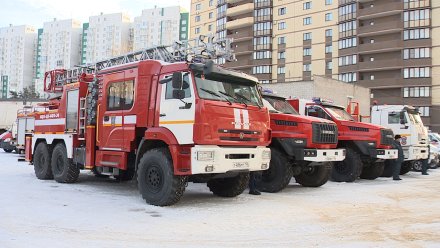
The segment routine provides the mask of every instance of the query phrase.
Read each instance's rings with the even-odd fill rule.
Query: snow
[[[59,184],[52,180],[42,181],[35,178],[32,166],[25,162],[17,162],[17,154],[8,154],[0,151],[0,247],[208,247],[323,247],[440,247],[440,170],[430,170],[430,176],[423,176],[415,172],[402,176],[403,180],[398,182],[383,177],[373,181],[361,180],[354,183],[338,183],[330,182],[319,188],[304,188],[292,182],[285,190],[276,194],[263,193],[260,197],[245,193],[235,198],[220,198],[211,194],[205,184],[189,184],[181,201],[172,207],[157,207],[146,204],[142,199],[135,184],[131,182],[119,183],[110,179],[96,178],[88,172],[82,172],[79,181],[74,184]]]

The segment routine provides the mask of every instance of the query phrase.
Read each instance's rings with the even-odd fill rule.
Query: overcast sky
[[[180,5],[189,11],[190,5],[190,0],[0,0],[0,27],[6,27],[10,24],[17,25],[30,25],[36,28],[41,28],[44,22],[51,21],[55,18],[59,20],[66,19],[76,19],[82,22],[88,22],[88,17],[94,15],[98,15],[102,12],[105,14],[123,12],[128,13],[132,19],[136,16],[140,16],[143,9],[158,7],[163,7]]]

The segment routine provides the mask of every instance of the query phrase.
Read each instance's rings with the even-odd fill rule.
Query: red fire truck
[[[77,181],[80,169],[88,169],[99,175],[110,175],[120,180],[130,180],[136,175],[140,192],[147,203],[159,206],[171,205],[179,201],[188,182],[204,182],[215,195],[231,198],[242,193],[248,185],[249,171],[259,171],[268,169],[271,155],[270,149],[266,147],[270,142],[269,113],[263,105],[257,86],[257,79],[243,73],[221,68],[208,59],[221,57],[232,59],[229,40],[214,42],[212,38],[205,44],[202,37],[195,45],[176,43],[174,47],[157,47],[99,62],[90,67],[77,68],[73,70],[57,70],[46,72],[45,91],[58,96],[50,100],[47,111],[35,114],[35,129],[32,140],[27,140],[26,152],[31,154],[38,179],[54,179],[61,183],[72,183]],[[191,62],[181,60],[192,58]]]
[[[346,148],[346,157],[344,161],[334,163],[332,173],[332,179],[338,182],[351,182],[355,180],[359,177],[372,180],[382,175],[384,168],[384,160],[397,158],[397,149],[391,149],[391,145],[393,141],[393,134],[392,130],[374,124],[358,122],[346,111],[344,107],[336,105],[331,101],[318,98],[312,100],[296,99],[288,99],[289,103],[301,114],[325,119],[334,121],[338,127],[338,148]]]
[[[272,156],[269,169],[263,172],[261,180],[257,185],[260,190],[268,192],[276,192],[285,188],[289,183],[292,177],[295,177],[296,182],[303,186],[310,187],[318,187],[324,184],[328,181],[331,171],[332,166],[331,162],[341,161],[345,159],[345,149],[342,148],[336,149],[338,141],[338,131],[335,123],[324,119],[299,115],[297,111],[287,102],[285,98],[277,96],[263,89],[263,100],[264,104],[269,110],[271,122],[272,136],[272,141],[270,145]]]

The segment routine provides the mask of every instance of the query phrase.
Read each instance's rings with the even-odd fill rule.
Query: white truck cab
[[[410,161],[415,160],[426,159],[429,157],[428,150],[429,141],[427,129],[423,124],[418,109],[414,107],[406,105],[376,105],[372,107],[371,116],[371,123],[378,124],[390,128],[396,136],[398,134],[402,136],[401,140],[401,144],[404,151],[405,161]]]

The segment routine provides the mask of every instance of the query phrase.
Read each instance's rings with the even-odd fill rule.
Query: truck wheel
[[[406,174],[411,170],[412,166],[411,161],[406,161],[408,162],[403,162],[401,166],[400,175],[402,175]]]
[[[285,154],[277,150],[272,148],[271,151],[271,158],[270,162],[269,169],[262,171],[261,180],[257,180],[257,187],[260,191],[273,193],[278,192],[286,188],[290,181],[293,175],[293,171],[288,159]]]
[[[34,153],[33,158],[34,168],[35,174],[38,179],[43,180],[54,179],[53,175],[50,162],[51,160],[51,150],[49,146],[44,142],[40,142],[37,146]]]
[[[174,176],[173,167],[171,156],[167,148],[156,148],[146,152],[142,157],[139,163],[137,179],[138,179],[138,187],[143,198],[147,203],[158,206],[167,206],[175,204],[179,201],[185,190],[187,178],[186,176]]]
[[[393,174],[393,168],[394,164],[393,164],[392,160],[385,160],[384,165],[384,169],[382,174],[381,177],[391,177]]]
[[[303,171],[300,175],[296,176],[295,175],[296,182],[303,186],[308,187],[319,187],[325,184],[328,180],[330,176],[332,167],[330,162],[327,162],[317,166],[308,166],[305,171]]]
[[[359,154],[354,150],[350,148],[346,148],[346,157],[344,161],[334,162],[334,164],[331,177],[333,181],[340,182],[352,182],[356,180],[360,176],[362,169],[362,162]]]
[[[4,149],[6,148],[2,149],[7,153],[10,153],[14,150],[8,149]]]
[[[239,195],[244,192],[244,191],[247,187],[249,182],[249,173],[247,172],[245,173],[241,173],[234,177],[228,178],[226,178],[212,179],[208,181],[207,185],[211,192],[215,195],[223,197],[234,197]]]
[[[55,147],[52,154],[52,160],[51,165],[54,178],[57,182],[62,183],[72,183],[76,182],[79,176],[80,171],[78,167],[73,163],[72,159],[67,158],[67,151],[65,145],[59,142]]]
[[[417,161],[413,161],[412,164],[412,169],[417,172],[421,172],[422,171],[423,163],[421,160],[415,160]]]
[[[360,178],[364,179],[373,180],[377,178],[383,174],[385,163],[383,162],[371,162],[365,167],[363,167],[362,172],[360,176]]]

